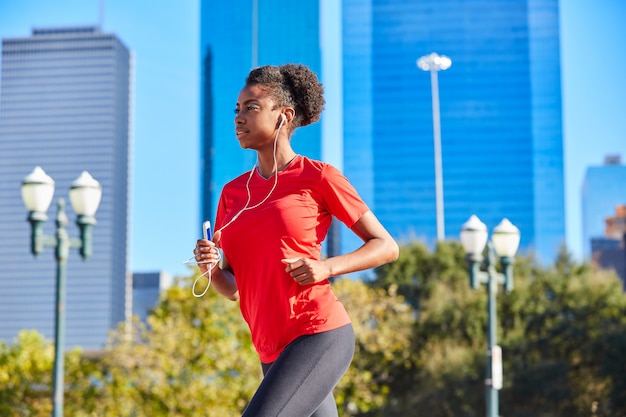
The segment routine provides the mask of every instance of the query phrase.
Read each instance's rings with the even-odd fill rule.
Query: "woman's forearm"
[[[364,241],[364,244],[353,252],[335,257],[326,260],[327,265],[331,272],[331,276],[336,276],[364,270],[376,267],[396,260],[399,253],[399,249],[396,242],[378,220],[371,211],[364,214],[352,227],[352,231]]]
[[[212,285],[216,291],[225,297],[231,300],[236,301],[239,299],[239,295],[234,275],[230,270],[226,269],[222,269],[219,267],[215,267],[211,272],[211,277]]]
[[[338,276],[373,268],[396,260],[398,256],[398,247],[396,243],[393,239],[374,238],[367,241],[358,249],[350,253],[330,258],[326,260],[331,276]]]

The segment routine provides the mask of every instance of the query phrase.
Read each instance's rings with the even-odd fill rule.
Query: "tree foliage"
[[[52,346],[44,340],[43,336],[34,331],[22,331],[11,346],[0,341],[0,416],[37,416],[50,415],[52,409],[50,397],[51,395],[52,367],[54,352]]]
[[[502,415],[522,417],[535,416],[626,416],[625,382],[626,300],[617,276],[601,271],[592,271],[588,265],[576,264],[563,247],[552,267],[544,268],[537,265],[532,258],[521,258],[515,266],[515,289],[511,294],[499,293],[497,300],[498,338],[504,354],[504,388],[500,392],[500,408]],[[417,307],[411,348],[415,353],[416,368],[409,383],[410,390],[395,390],[377,416],[409,415],[413,409],[428,410],[429,416],[477,416],[485,414],[484,391],[486,356],[487,295],[485,289],[470,291],[467,282],[461,285],[463,264],[456,249],[457,243],[445,243],[451,247],[443,252],[439,246],[433,255],[437,260],[421,255],[425,268],[421,275],[415,266],[416,275],[425,279],[412,281],[420,288],[407,290],[419,297],[411,304]],[[382,270],[376,284],[386,288],[394,281],[387,271]],[[438,265],[439,279],[429,279],[433,265]],[[414,253],[415,249],[405,248],[404,254]],[[400,264],[411,264],[411,260],[401,260]],[[400,273],[401,280],[406,280],[406,275]],[[455,256],[445,258],[445,252]]]
[[[432,253],[420,243],[402,247],[399,261],[377,269],[375,279],[370,282],[338,278],[332,286],[352,317],[357,347],[352,365],[334,392],[342,416],[387,417],[415,415],[417,410],[433,417],[481,416],[485,414],[485,393],[487,298],[485,288],[470,290],[463,251],[458,242],[440,242]],[[504,386],[499,393],[501,414],[513,417],[546,416],[626,416],[626,298],[616,274],[594,270],[588,265],[575,263],[564,247],[551,267],[540,266],[530,257],[518,257],[515,267],[515,290],[508,295],[500,289],[497,299],[498,341],[503,350]],[[145,325],[135,321],[130,329],[123,326],[112,332],[105,350],[96,355],[74,351],[66,353],[65,373],[65,416],[239,416],[262,378],[259,364],[237,305],[209,291],[203,298],[193,298],[189,287],[192,277],[185,277],[164,293]],[[49,416],[53,357],[53,345],[34,331],[23,331],[11,346],[0,341],[0,417]]]
[[[241,318],[236,304],[210,291],[202,298],[193,297],[187,280],[180,285],[173,286],[164,293],[161,301],[148,318],[147,328],[136,321],[131,331],[121,326],[118,331],[113,333],[105,353],[99,361],[98,372],[95,376],[100,389],[97,407],[92,411],[94,415],[123,417],[140,416],[239,416],[261,378],[260,365],[252,347],[247,327]]]
[[[364,282],[347,279],[341,279],[334,282],[334,290],[339,299],[343,302],[352,319],[356,339],[355,354],[351,366],[335,391],[335,396],[343,415],[362,414],[382,407],[387,401],[395,379],[392,373],[405,372],[412,367],[412,354],[409,349],[413,316],[412,308],[397,294],[393,285],[389,292],[379,288],[369,288]]]

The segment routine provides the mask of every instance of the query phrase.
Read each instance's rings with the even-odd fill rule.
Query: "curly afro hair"
[[[325,101],[323,96],[324,90],[315,73],[305,66],[298,64],[286,64],[279,66],[263,66],[251,70],[246,80],[246,85],[258,85],[264,88],[279,107],[292,107],[295,111],[295,116],[292,125],[294,129],[301,126],[306,126],[319,120]]]

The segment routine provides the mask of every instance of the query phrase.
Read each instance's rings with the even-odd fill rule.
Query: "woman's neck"
[[[258,153],[257,158],[258,171],[263,177],[268,178],[275,174],[274,156],[273,149],[271,153]],[[277,171],[281,171],[287,167],[297,154],[290,148],[282,150],[277,149],[276,154],[276,163]]]

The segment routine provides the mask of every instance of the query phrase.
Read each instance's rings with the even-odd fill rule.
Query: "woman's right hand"
[[[201,239],[197,240],[195,248],[193,252],[196,260],[202,272],[206,272],[210,266],[211,270],[218,265],[221,258],[219,251],[219,241],[221,237],[221,231],[217,231],[213,236],[213,240]]]

